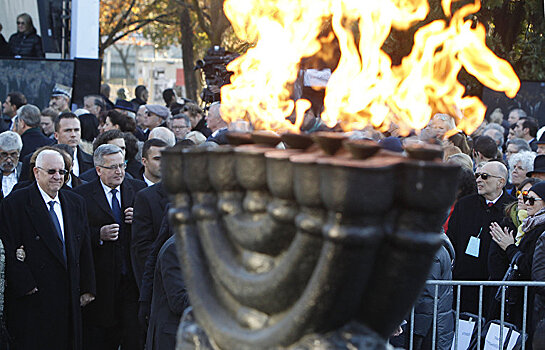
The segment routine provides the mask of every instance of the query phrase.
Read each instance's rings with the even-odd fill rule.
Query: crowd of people
[[[493,281],[545,281],[545,181],[545,136],[537,121],[519,107],[506,112],[496,109],[473,134],[467,135],[457,130],[453,118],[443,114],[435,115],[426,128],[417,135],[394,139],[400,146],[425,141],[442,145],[444,162],[461,165],[456,201],[450,209],[443,225],[445,244],[436,257],[430,276],[432,280]],[[545,288],[529,288],[525,312],[522,286],[505,288],[503,319],[520,332],[525,318],[528,336],[527,348],[532,348],[532,339],[536,349],[544,347]],[[485,287],[481,299],[479,287],[462,287],[460,294],[460,312],[476,316],[481,314],[486,321],[500,320],[502,309],[502,288]],[[442,285],[438,291],[438,330],[436,334],[439,349],[451,348],[454,336],[454,311],[456,307],[456,290]],[[416,318],[414,339],[416,348],[428,348],[433,335],[431,324],[433,315],[434,285],[426,287],[415,307]],[[379,135],[374,138],[379,140],[384,135]],[[378,142],[393,138],[389,136]],[[399,340],[394,336],[394,343]]]
[[[71,88],[57,84],[51,94],[49,105],[41,109],[27,101],[22,92],[12,91],[5,96],[0,123],[0,219],[1,223],[0,287],[5,284],[5,290],[0,289],[0,314],[3,326],[0,335],[0,348],[21,349],[128,349],[164,349],[174,349],[176,332],[181,314],[189,304],[181,274],[176,250],[167,218],[168,197],[161,184],[161,150],[176,145],[192,146],[214,141],[227,124],[221,119],[218,104],[211,106],[207,114],[195,103],[180,101],[172,88],[164,91],[165,105],[147,104],[148,92],[144,86],[137,86],[134,100],[109,101],[109,85],[102,85],[101,94],[85,96],[82,108],[71,111]]]

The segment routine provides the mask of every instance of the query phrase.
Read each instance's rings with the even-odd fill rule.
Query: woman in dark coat
[[[9,45],[11,53],[15,58],[28,57],[44,57],[44,53],[42,47],[42,40],[33,25],[31,16],[23,12],[17,18],[17,25],[18,31],[9,38]]]
[[[490,232],[492,236],[492,240],[505,252],[509,261],[514,261],[518,268],[518,280],[525,281],[530,281],[532,278],[532,267],[536,241],[545,230],[545,182],[539,182],[531,187],[524,199],[528,216],[522,223],[521,229],[523,234],[519,244],[517,246],[514,233],[507,228],[502,228],[496,223],[492,223],[490,227]],[[506,288],[506,299],[510,299],[507,305],[505,319],[521,328],[522,326],[522,311],[523,307],[522,292],[522,288]],[[528,310],[533,310],[533,301],[535,292],[533,288],[529,288],[528,295]],[[528,312],[528,325],[532,325],[532,312]]]

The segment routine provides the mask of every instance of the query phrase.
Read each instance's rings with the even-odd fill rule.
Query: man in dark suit
[[[153,286],[153,295],[150,318],[147,335],[147,349],[152,350],[174,349],[176,345],[176,334],[178,327],[179,321],[185,308],[189,306],[189,301],[186,289],[183,280],[179,261],[175,244],[175,237],[171,236],[160,250],[157,261]]]
[[[142,166],[143,164],[142,178],[147,185],[151,186],[157,183],[161,180],[161,152],[168,146],[166,142],[161,139],[156,138],[152,138],[147,140],[144,144],[142,148]]]
[[[134,205],[134,218],[132,228],[131,251],[131,256],[134,273],[138,286],[140,289],[145,262],[150,252],[152,243],[154,242],[159,232],[162,221],[165,215],[165,207],[168,202],[168,197],[163,187],[161,182],[160,182],[137,193]]]
[[[0,134],[0,184],[1,188],[0,195],[0,200],[6,197],[12,190],[17,183],[21,172],[22,163],[19,160],[19,155],[22,148],[22,142],[20,137],[17,133],[10,131],[6,131]]]
[[[0,125],[0,130],[1,132],[15,129],[14,128],[14,124],[15,118],[17,114],[17,110],[22,106],[27,103],[26,97],[20,92],[14,91],[8,94],[5,101],[2,105],[2,116],[3,114],[2,122]]]
[[[478,193],[461,198],[456,204],[449,220],[447,234],[455,249],[456,257],[453,273],[453,279],[458,280],[487,281],[491,275],[489,270],[494,267],[489,265],[489,256],[491,241],[490,226],[491,222],[501,222],[505,215],[504,210],[505,206],[516,200],[504,191],[508,176],[507,170],[504,164],[497,161],[489,161],[475,171]],[[479,292],[477,287],[462,287],[461,311],[478,314],[478,302]],[[488,306],[490,289],[485,288],[482,311],[487,312]]]
[[[7,326],[13,341],[14,349],[82,350],[81,308],[93,300],[95,293],[95,277],[87,223],[87,218],[84,199],[70,191],[59,191],[64,182],[65,169],[63,158],[56,150],[45,150],[37,157],[36,166],[33,170],[36,180],[32,185],[14,192],[1,203],[0,217],[2,224],[1,237],[6,249],[7,292],[6,296]]]
[[[74,113],[68,112],[63,112],[55,119],[55,138],[59,144],[66,144],[72,147],[74,151],[73,158],[73,169],[72,171],[74,175],[78,176],[89,169],[93,168],[93,163],[92,156],[82,151],[79,145],[81,141],[81,124],[79,118]]]
[[[144,182],[125,178],[125,165],[123,151],[115,145],[103,144],[95,150],[93,158],[98,178],[76,188],[75,192],[83,196],[86,201],[95,266],[97,283],[97,300],[83,312],[85,349],[117,350],[121,345],[121,349],[143,349],[144,333],[137,320],[138,308],[138,289],[132,271],[130,256],[130,235],[133,216],[133,205],[136,192],[146,187]]]
[[[37,106],[27,104],[18,109],[17,114],[17,118],[15,130],[21,137],[23,143],[23,147],[20,154],[20,159],[24,159],[25,155],[32,154],[37,149],[43,146],[54,144],[54,141],[44,135],[40,128],[41,118],[41,113]]]

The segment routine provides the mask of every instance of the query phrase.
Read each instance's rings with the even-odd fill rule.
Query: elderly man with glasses
[[[62,155],[54,150],[44,150],[36,157],[36,165],[33,170],[36,181],[31,185],[16,191],[2,201],[0,213],[0,222],[2,222],[1,238],[6,248],[6,283],[7,327],[12,340],[13,349],[70,349],[81,350],[83,346],[82,337],[81,309],[94,300],[95,294],[95,277],[84,200],[70,191],[60,190],[64,183],[65,165]]]
[[[516,200],[504,191],[508,176],[507,168],[500,161],[491,161],[477,167],[475,174],[478,193],[461,198],[455,206],[449,221],[447,234],[454,246],[457,258],[454,267],[453,280],[462,280],[485,281],[489,279],[488,263],[491,240],[489,229],[491,222],[499,222],[503,219],[505,206]],[[479,314],[479,291],[477,287],[462,288],[461,311]],[[488,309],[489,295],[490,291],[485,288],[482,309],[485,314]]]
[[[19,157],[22,147],[22,142],[21,138],[17,133],[10,131],[6,131],[0,134],[0,173],[1,185],[0,200],[8,196],[19,180],[19,176],[21,173],[22,162],[19,162]]]
[[[133,272],[130,256],[130,238],[133,215],[134,198],[137,192],[147,186],[143,181],[125,178],[126,163],[123,151],[117,145],[104,144],[95,149],[93,158],[98,178],[75,189],[86,201],[92,247],[94,256],[97,284],[97,300],[83,312],[83,339],[87,349],[125,349],[142,349],[145,335],[138,322],[138,289]]]

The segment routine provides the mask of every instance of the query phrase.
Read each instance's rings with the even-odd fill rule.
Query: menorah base
[[[317,350],[340,349],[392,350],[395,349],[386,342],[383,338],[360,323],[356,322],[350,322],[337,330],[324,334],[310,334],[304,337],[296,343],[286,347],[275,347],[274,350]],[[199,326],[194,317],[193,312],[189,309],[183,315],[178,332],[176,350],[217,350],[220,348],[206,334],[203,328]]]

